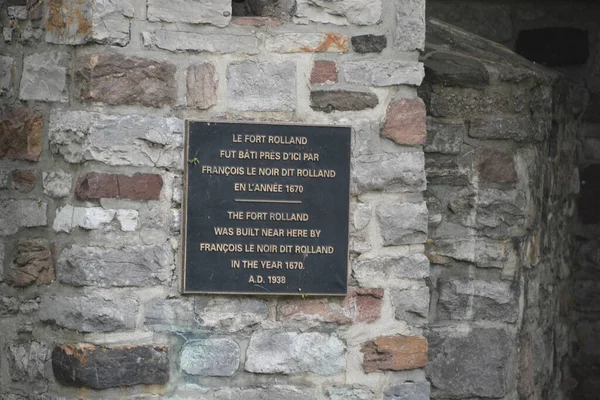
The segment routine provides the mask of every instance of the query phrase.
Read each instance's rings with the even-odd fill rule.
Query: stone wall
[[[573,237],[569,230],[575,217],[579,178],[577,167],[577,136],[586,101],[586,88],[568,82],[558,74],[529,62],[502,46],[436,20],[428,20],[427,45],[423,59],[427,76],[419,93],[427,105],[428,133],[425,148],[428,185],[426,195],[429,212],[427,255],[432,264],[431,275],[432,296],[428,332],[430,360],[426,373],[432,385],[432,399],[481,399],[485,398],[562,399],[570,382],[569,364],[573,337],[570,318],[570,305]]]
[[[0,73],[0,399],[270,399],[428,399],[430,388],[425,376],[428,342],[423,335],[429,308],[429,262],[424,254],[428,213],[422,194],[425,189],[425,106],[415,93],[425,74],[417,52],[424,47],[424,0],[297,1],[287,18],[233,17],[231,0],[1,0],[2,43]],[[347,125],[353,127],[350,238],[351,289],[345,299],[181,295],[181,220],[184,123],[185,119]]]

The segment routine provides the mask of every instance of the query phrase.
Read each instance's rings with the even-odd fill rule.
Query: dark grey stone
[[[405,383],[399,384],[387,387],[383,392],[383,400],[430,400],[430,382],[407,382]]]
[[[378,35],[368,34],[366,35],[355,36],[351,38],[352,48],[358,53],[379,53],[386,48],[387,44],[387,37],[384,35]]]
[[[47,358],[48,350],[45,344],[33,341],[27,344],[19,344],[8,346],[8,358],[10,370],[10,375],[13,381],[27,382],[35,384],[41,384],[45,381],[44,368],[44,364]]]
[[[462,144],[467,133],[467,124],[453,124],[441,122],[438,122],[428,117],[427,124],[427,132],[426,143],[424,147],[424,153],[438,153],[443,154],[456,155],[460,153]]]
[[[455,53],[439,52],[435,52],[430,54],[423,60],[425,68],[426,80],[431,83],[441,84],[445,86],[482,88],[489,84],[489,75],[483,63],[474,58],[463,56]]]
[[[311,101],[311,108],[318,111],[322,111],[328,113],[334,111],[354,111],[363,110],[367,108],[374,108],[378,103],[378,98],[374,93],[366,92],[357,92],[338,90],[332,91],[312,91],[310,95]]]

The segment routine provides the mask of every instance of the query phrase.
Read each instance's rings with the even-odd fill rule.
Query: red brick
[[[328,61],[320,60],[314,62],[313,67],[311,74],[310,80],[311,84],[316,84],[337,83],[337,69],[335,61]]]
[[[505,183],[516,182],[517,178],[513,156],[511,154],[495,150],[481,148],[476,151],[476,163],[480,179],[485,182]]]
[[[421,145],[425,143],[426,135],[426,112],[424,102],[419,98],[413,99],[404,99],[391,103],[388,107],[383,128],[381,134],[385,137],[389,138],[399,144],[408,145]]]
[[[42,138],[43,116],[42,112],[37,110],[25,108],[13,108],[6,111],[0,115],[0,159],[4,158],[37,161],[41,153],[42,147]]]
[[[30,170],[13,170],[12,173],[12,185],[13,189],[26,193],[31,191],[35,188],[36,171]]]
[[[78,199],[83,200],[107,198],[118,198],[134,200],[158,200],[163,184],[163,180],[159,175],[142,173],[131,176],[112,174],[89,173],[78,179],[75,192]]]
[[[391,370],[395,371],[416,369],[426,367],[428,360],[427,356],[428,350],[427,338],[415,336],[383,336],[363,344],[361,351],[364,355],[363,365],[364,371],[368,373],[383,370]]]
[[[346,298],[337,300],[335,299],[312,299],[296,300],[285,303],[279,308],[279,319],[284,320],[307,321],[316,321],[341,324],[349,324],[359,322],[374,322],[380,318],[382,305],[383,289],[356,289],[350,291]]]

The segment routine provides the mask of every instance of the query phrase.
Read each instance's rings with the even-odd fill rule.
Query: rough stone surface
[[[236,53],[257,54],[258,50],[259,42],[257,37],[253,35],[204,34],[197,33],[165,30],[157,30],[154,34],[154,42],[157,48],[174,52],[204,52],[222,54]]]
[[[79,286],[116,287],[161,285],[166,282],[170,276],[173,265],[173,258],[171,249],[167,245],[159,246],[134,246],[117,248],[91,247],[76,245],[64,249],[58,261],[58,278],[62,283]]]
[[[375,400],[375,395],[372,390],[366,388],[356,387],[334,387],[326,390],[326,394],[330,400]]]
[[[14,234],[22,227],[35,227],[47,225],[47,203],[35,200],[26,199],[20,200],[0,200],[0,236],[5,236]]]
[[[404,99],[390,103],[387,110],[383,128],[381,134],[385,137],[389,138],[399,144],[408,145],[421,145],[425,143],[426,134],[426,114],[424,102],[419,98],[415,99]]]
[[[407,382],[405,383],[399,384],[387,387],[383,392],[382,400],[396,400],[400,399],[413,400],[429,400],[431,390],[429,382]]]
[[[24,108],[9,108],[0,115],[0,158],[16,159],[32,161],[37,161],[42,151],[42,142],[43,116],[42,112],[34,109]]]
[[[379,53],[387,47],[387,37],[384,35],[380,35],[366,34],[368,35],[353,36],[351,39],[352,47],[355,52],[363,54],[366,53]]]
[[[306,53],[337,52],[342,53],[348,51],[348,36],[337,33],[285,33],[267,37],[265,43],[266,50],[275,53]]]
[[[394,191],[398,192],[413,191],[421,191],[425,189],[426,184],[424,168],[424,156],[422,152],[405,152],[396,154],[370,154],[352,158],[351,163],[352,178],[351,181],[351,192],[356,195],[357,194],[370,191]]]
[[[336,323],[341,324],[348,324],[362,322],[373,322],[379,319],[381,312],[383,295],[384,291],[380,289],[356,289],[349,292],[343,301],[320,299],[297,300],[284,303],[279,307],[279,319],[286,320],[304,321],[308,322],[312,321]]]
[[[10,96],[12,93],[12,84],[13,74],[14,58],[7,56],[0,56],[0,96]]]
[[[361,92],[341,90],[320,90],[318,91],[311,91],[310,95],[311,103],[311,108],[318,111],[323,111],[328,113],[334,111],[357,111],[376,107],[378,103],[378,98],[374,93],[368,92]]]
[[[240,349],[238,344],[234,341],[230,339],[203,339],[205,340],[195,341],[184,346],[180,357],[181,369],[186,373],[191,375],[212,376],[231,376],[236,373],[240,363]]]
[[[483,238],[471,237],[473,238],[459,238],[451,240],[441,239],[437,239],[427,246],[426,253],[428,257],[433,263],[440,264],[447,264],[454,260],[464,261],[472,263],[481,268],[500,268],[509,267],[516,263],[513,244],[508,241],[495,241]]]
[[[127,346],[111,348],[105,348],[88,344],[68,344],[66,345],[56,345],[52,353],[52,366],[55,378],[60,383],[67,386],[88,387],[95,389],[103,389],[111,387],[129,386],[141,384],[148,384],[161,385],[166,384],[169,379],[168,346]]]
[[[427,123],[427,134],[426,143],[423,150],[427,153],[438,153],[443,154],[456,155],[460,153],[463,142],[467,132],[467,126],[464,124],[441,123],[428,118]]]
[[[89,173],[78,179],[76,186],[75,193],[78,199],[85,200],[107,198],[138,200],[159,200],[163,182],[161,175],[153,174],[139,173],[132,176],[113,174]]]
[[[424,77],[423,65],[421,63],[379,59],[366,59],[368,60],[347,61],[342,64],[342,68],[345,80],[350,83],[372,86],[411,85],[416,86],[420,85]]]
[[[482,148],[477,150],[476,157],[477,168],[481,179],[486,182],[508,183],[517,181],[517,176],[514,159],[512,155],[508,153],[491,149]]]
[[[415,336],[382,336],[363,344],[361,351],[364,355],[363,365],[364,371],[368,373],[383,370],[391,370],[395,371],[422,368],[427,365],[427,339]]]
[[[44,20],[45,34],[46,41],[50,43],[61,44],[81,44],[86,43],[92,31],[93,7],[93,0],[87,0],[74,2],[67,0],[49,0],[45,10]]]
[[[307,22],[328,23],[338,25],[356,24],[357,25],[372,25],[376,24],[381,20],[382,12],[382,0],[376,0],[365,2],[357,0],[353,0],[341,2],[332,2],[321,0],[298,0],[296,10],[295,16],[298,22]]]
[[[110,165],[122,165],[178,168],[182,169],[183,123],[180,119],[142,116],[138,115],[119,116],[80,111],[58,111],[50,115],[49,139],[51,148],[54,154],[61,155],[70,163],[79,163],[92,160],[103,162]]]
[[[152,22],[162,21],[169,22],[181,22],[195,24],[210,24],[222,27],[227,26],[230,21],[232,13],[232,5],[231,1],[225,0],[209,0],[200,2],[192,0],[176,0],[165,2],[161,0],[148,0],[147,6],[148,20]]]
[[[240,111],[293,111],[296,107],[296,67],[293,62],[271,63],[264,62],[260,63],[244,61],[231,63],[228,68],[228,104],[230,108]]]
[[[310,81],[311,84],[329,84],[337,82],[337,66],[335,61],[318,60],[313,63],[313,67],[311,72]]]
[[[421,288],[413,289],[397,290],[392,293],[392,305],[394,308],[394,313],[396,320],[405,321],[411,325],[418,326],[425,326],[428,322],[430,295],[428,287],[419,287]]]
[[[73,229],[79,227],[87,230],[106,229],[115,217],[116,211],[109,209],[104,209],[100,207],[93,207],[89,208],[81,207],[74,207],[70,205],[66,205],[58,210],[53,225],[53,229],[57,232],[64,232],[68,233]]]
[[[264,400],[275,399],[298,400],[303,400],[315,398],[316,393],[313,389],[284,385],[273,385],[247,389],[239,388],[228,388],[217,391],[214,396],[216,400]]]
[[[60,198],[68,196],[71,192],[72,186],[72,175],[63,171],[58,170],[54,171],[48,172],[43,172],[42,179],[42,184],[44,193],[49,196],[53,198]]]
[[[394,46],[401,51],[407,51],[422,50],[425,46],[425,10],[426,2],[419,0],[405,0],[396,7],[396,28],[394,40]]]
[[[269,312],[266,301],[255,299],[233,298],[216,297],[209,300],[205,298],[199,297],[196,300],[195,309],[200,322],[201,326],[218,332],[236,332],[259,324],[267,319]]]
[[[376,213],[380,226],[384,245],[394,245],[424,243],[427,236],[427,228],[428,214],[425,201],[417,204],[413,203],[385,204],[381,205],[377,208]]]
[[[454,53],[439,51],[428,55],[424,61],[425,70],[428,82],[433,83],[440,84],[444,86],[460,87],[483,88],[489,84],[490,79],[489,74],[484,64],[480,61],[472,57],[469,57]]]
[[[22,100],[32,100],[52,102],[68,102],[68,92],[67,69],[70,59],[70,55],[65,52],[51,51],[49,52],[32,54],[25,57],[21,81],[19,98]]]
[[[8,351],[8,358],[11,380],[38,384],[45,381],[44,364],[48,357],[48,350],[45,344],[33,341],[27,344],[17,344],[9,346]]]
[[[145,304],[144,325],[151,330],[159,332],[183,332],[196,330],[199,324],[199,321],[194,312],[194,302],[183,299],[169,299],[165,300],[159,299],[155,299]]]
[[[116,218],[119,223],[121,231],[126,232],[131,232],[136,231],[139,224],[139,212],[136,210],[121,209],[116,212]]]
[[[507,394],[507,376],[510,366],[508,362],[511,356],[513,345],[513,340],[504,330],[495,329],[474,328],[470,331],[457,333],[447,332],[441,329],[431,331],[428,336],[430,348],[431,359],[427,368],[428,376],[433,386],[442,394],[448,397],[494,397],[501,398]]]
[[[137,104],[149,107],[159,107],[167,105],[173,105],[176,97],[175,66],[167,62],[162,62],[134,57],[128,57],[114,53],[97,53],[77,56],[75,75],[75,95],[82,100],[105,103],[111,105],[133,105]]]
[[[126,329],[130,330],[134,329],[138,307],[138,303],[132,299],[107,300],[96,297],[73,297],[51,296],[42,296],[40,311],[40,320],[52,323],[65,328],[82,332],[109,332]]]
[[[54,279],[54,264],[50,247],[46,241],[39,239],[23,239],[18,242],[15,257],[5,276],[8,283],[14,286],[23,287],[35,284],[39,285],[44,284],[50,284]]]
[[[358,281],[362,285],[370,284],[382,287],[392,285],[400,280],[407,279],[421,279],[429,276],[429,263],[426,257],[422,254],[413,254],[404,256],[381,256],[370,258],[364,257],[352,262],[352,271],[353,275]]]
[[[214,66],[209,63],[203,63],[190,66],[187,71],[187,106],[202,109],[207,109],[217,104],[217,97],[218,77]]]
[[[9,315],[14,314],[19,310],[19,306],[20,304],[18,300],[14,298],[12,298],[0,296],[0,316],[3,317]]]
[[[253,334],[247,351],[245,369],[250,372],[269,374],[292,374],[310,372],[320,375],[332,375],[345,370],[345,346],[337,337],[317,332],[306,333],[261,331]]]
[[[20,192],[26,193],[31,192],[35,188],[36,182],[36,170],[13,170],[11,176],[12,188]]]

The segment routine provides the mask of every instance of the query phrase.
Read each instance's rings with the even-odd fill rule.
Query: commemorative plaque
[[[186,133],[185,193],[184,210],[184,266],[183,293],[215,293],[309,295],[345,295],[347,290],[350,157],[350,127],[275,125],[234,123],[188,122]]]

